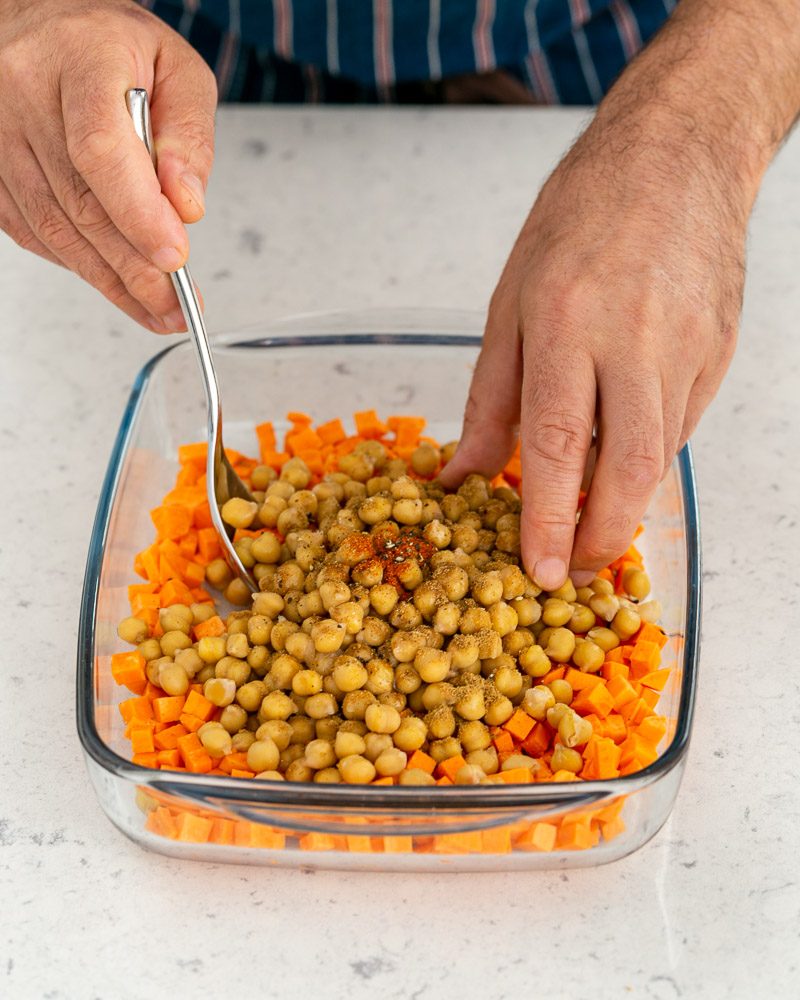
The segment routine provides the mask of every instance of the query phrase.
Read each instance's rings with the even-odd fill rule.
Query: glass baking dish
[[[185,340],[157,354],[137,376],[121,423],[101,494],[88,556],[79,629],[77,688],[77,722],[89,773],[103,809],[121,830],[142,846],[181,858],[287,866],[405,870],[502,870],[596,865],[615,860],[643,845],[664,823],[673,805],[685,764],[696,684],[700,609],[700,551],[695,483],[689,447],[684,448],[655,494],[639,542],[656,595],[665,607],[662,623],[669,637],[662,664],[673,668],[657,710],[669,720],[657,760],[639,772],[608,780],[497,786],[372,787],[259,781],[153,770],[131,764],[118,704],[128,695],[111,680],[110,656],[121,648],[115,626],[129,612],[127,596],[135,553],[153,541],[149,511],[174,484],[178,445],[204,439],[204,399],[191,344]],[[443,442],[457,437],[472,368],[480,345],[480,315],[406,310],[298,317],[257,331],[228,335],[216,341],[215,356],[221,382],[227,446],[257,455],[254,424],[272,419],[279,435],[286,429],[285,414],[301,408],[320,421],[374,407],[381,414],[418,414],[427,417],[427,432]],[[580,826],[591,833],[591,844],[561,835]]]

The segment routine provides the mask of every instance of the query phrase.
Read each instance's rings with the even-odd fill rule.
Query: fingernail
[[[573,583],[576,587],[581,587],[588,586],[593,580],[596,574],[591,571],[572,570],[570,573],[570,577]]]
[[[538,560],[534,568],[534,582],[544,590],[554,590],[561,586],[565,581],[567,574],[567,566],[563,560],[553,557]]]
[[[153,263],[161,270],[167,272],[175,271],[183,265],[185,258],[183,254],[175,247],[163,247],[154,252],[152,259]]]
[[[189,195],[197,204],[203,212],[205,209],[205,193],[202,182],[197,176],[189,172],[184,172],[180,179],[183,186],[187,191]]]

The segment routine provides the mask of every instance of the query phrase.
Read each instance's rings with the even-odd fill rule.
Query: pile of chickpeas
[[[390,776],[405,785],[433,784],[435,779],[424,770],[408,767],[409,757],[419,748],[439,762],[462,753],[467,763],[456,774],[456,784],[492,783],[502,768],[538,766],[534,758],[518,753],[500,763],[489,728],[504,724],[518,707],[558,731],[551,767],[576,772],[583,766],[580,749],[592,734],[591,724],[570,707],[574,693],[566,680],[540,681],[556,666],[570,663],[584,672],[599,672],[607,652],[632,637],[643,623],[660,617],[659,602],[645,600],[651,587],[644,571],[631,568],[624,575],[625,598],[603,577],[576,589],[569,580],[560,589],[543,593],[520,568],[520,499],[516,491],[471,474],[455,492],[448,492],[433,477],[455,448],[421,444],[409,462],[389,457],[380,442],[365,441],[339,460],[339,470],[311,487],[312,475],[302,459],[290,458],[279,472],[261,465],[252,474],[253,502],[237,498],[227,501],[221,515],[234,529],[271,529],[235,542],[239,557],[258,580],[260,592],[253,596],[220,558],[207,566],[207,580],[233,604],[252,606],[229,614],[226,634],[191,640],[192,627],[216,613],[211,604],[174,605],[161,611],[162,636],[151,638],[138,618],[125,619],[118,633],[143,653],[149,680],[170,694],[184,694],[191,683],[202,683],[205,697],[222,710],[219,720],[203,725],[197,734],[213,760],[240,751],[258,778],[360,784]]]

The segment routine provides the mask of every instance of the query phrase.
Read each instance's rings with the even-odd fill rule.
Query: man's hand
[[[620,78],[591,125],[546,183],[513,249],[490,305],[484,343],[471,386],[460,447],[441,479],[451,486],[472,470],[494,475],[504,467],[519,434],[523,471],[522,557],[527,570],[546,590],[561,586],[568,572],[579,585],[626,549],[657,485],[719,387],[734,350],[743,284],[746,226],[761,174],[800,102],[800,91],[770,105],[770,114],[758,107],[757,74],[741,80],[750,68],[736,56],[726,70],[734,97],[720,94],[724,73],[714,59],[732,57],[725,35],[742,40],[750,56],[767,9],[781,22],[785,12],[772,0],[760,4],[756,30],[746,17],[747,4],[731,4],[718,25],[715,0],[685,0],[678,9],[686,13]],[[577,531],[575,514],[594,429],[598,438],[597,461]],[[753,96],[753,122],[735,102]],[[720,29],[718,38],[708,35],[712,23]]]
[[[213,123],[217,92],[213,74],[194,50],[165,24],[129,0],[39,0],[35,5],[17,0],[0,0],[0,226],[21,246],[73,270],[141,324],[160,333],[183,329],[183,320],[166,271],[174,271],[187,261],[188,241],[184,224],[199,220],[204,212],[204,192],[213,159]],[[148,90],[159,169],[157,178],[148,153],[134,132],[125,101],[126,91],[134,86]]]

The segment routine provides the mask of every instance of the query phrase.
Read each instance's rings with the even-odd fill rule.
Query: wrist
[[[693,88],[684,79],[656,81],[651,77],[647,80],[648,90],[643,92],[638,80],[632,77],[630,81],[621,79],[600,107],[586,136],[607,143],[621,160],[638,163],[643,171],[653,170],[655,183],[671,180],[683,185],[695,177],[721,188],[732,206],[740,210],[745,221],[755,200],[762,177],[775,151],[774,145],[755,128],[745,127],[723,100]]]

